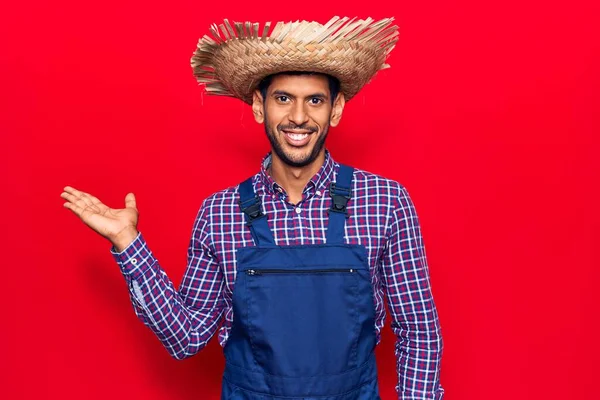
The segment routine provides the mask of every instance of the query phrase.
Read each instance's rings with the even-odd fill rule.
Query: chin
[[[308,150],[304,149],[290,152],[291,151],[285,151],[286,158],[284,161],[288,164],[297,167],[303,167],[310,164],[315,160],[317,155],[311,158],[313,147]]]

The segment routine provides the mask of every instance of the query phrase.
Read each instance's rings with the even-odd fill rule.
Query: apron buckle
[[[256,220],[261,218],[265,216],[265,215],[262,211],[261,203],[259,198],[256,196],[244,202],[244,201],[240,200],[239,203],[240,207],[243,213],[246,214],[247,225],[250,226]],[[252,202],[252,204],[248,205],[245,204]]]
[[[347,204],[351,197],[351,189],[347,188],[336,186],[335,182],[331,182],[329,191],[333,201],[332,205],[328,212],[333,212],[345,214],[347,219],[349,216],[347,210]]]

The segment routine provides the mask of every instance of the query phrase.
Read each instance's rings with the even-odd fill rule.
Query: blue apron
[[[376,344],[374,300],[366,247],[344,244],[344,226],[348,217],[347,206],[351,193],[353,168],[341,165],[336,182],[329,187],[332,198],[325,245],[277,246],[258,197],[254,192],[251,178],[240,184],[240,204],[256,245],[237,249],[237,271],[233,294],[233,323],[224,351],[226,362],[222,385],[222,400],[380,400],[374,351]]]

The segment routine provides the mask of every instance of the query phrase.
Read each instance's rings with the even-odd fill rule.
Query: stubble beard
[[[277,126],[277,134],[274,133],[267,117],[266,110],[265,111],[265,121],[264,125],[266,134],[270,142],[272,148],[276,155],[287,165],[298,168],[305,167],[315,161],[323,148],[328,134],[329,126],[329,122],[324,128],[313,147],[312,151],[301,159],[292,159],[290,155],[286,153],[281,142],[285,133],[282,132],[282,129],[305,129],[309,130],[313,127],[299,126]],[[314,131],[310,135],[318,134]],[[281,137],[281,141],[277,139]]]

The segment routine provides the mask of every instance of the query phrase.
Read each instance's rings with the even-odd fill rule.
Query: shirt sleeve
[[[388,232],[388,240],[381,265],[391,318],[391,327],[396,337],[395,351],[398,379],[397,391],[399,400],[439,400],[443,398],[444,391],[440,384],[440,366],[443,344],[437,312],[431,291],[426,255],[417,214],[411,199],[405,188],[401,186],[398,206],[393,212]]]
[[[197,215],[188,249],[186,270],[178,291],[152,253],[141,232],[130,245],[121,252],[117,252],[113,245],[110,250],[126,281],[134,310],[138,318],[154,332],[172,357],[182,359],[192,356],[204,348],[217,330],[223,315],[223,302],[222,295],[224,287],[224,281],[218,261],[211,246],[207,210],[204,206],[204,202]]]

